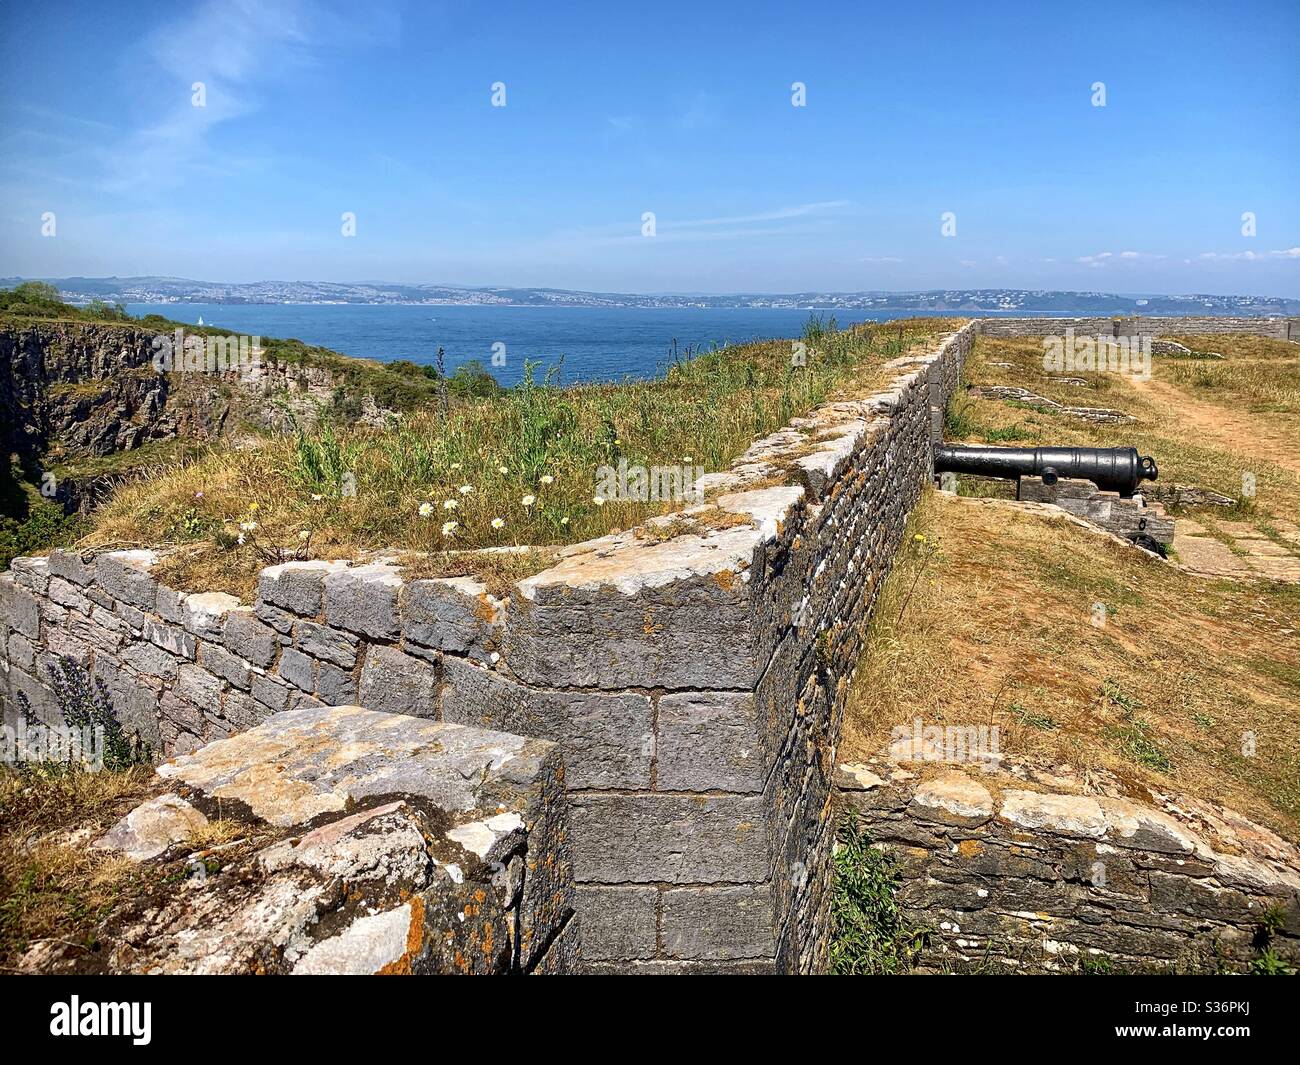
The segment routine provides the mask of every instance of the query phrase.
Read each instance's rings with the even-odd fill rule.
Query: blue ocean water
[[[670,361],[670,350],[675,339],[679,351],[763,339],[800,337],[811,312],[791,309],[589,308],[374,305],[174,304],[128,304],[132,315],[157,313],[178,321],[220,327],[242,335],[298,339],[350,355],[387,361],[406,359],[421,364],[433,364],[438,347],[443,346],[448,370],[476,358],[504,385],[514,384],[522,377],[524,360],[543,360],[549,367],[563,354],[562,382],[567,383],[653,377],[663,372]],[[840,327],[868,320],[886,320],[900,315],[857,311],[835,313]],[[495,344],[504,345],[505,365],[492,363]]]

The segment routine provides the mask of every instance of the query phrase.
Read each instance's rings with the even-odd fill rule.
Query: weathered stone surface
[[[316,682],[316,662],[304,654],[291,648],[285,648],[281,653],[278,667],[279,677],[305,692],[314,692]]]
[[[158,856],[175,844],[190,838],[208,822],[208,818],[183,799],[171,793],[165,793],[136,807],[93,845],[96,849],[117,851],[134,860],[140,861]]]
[[[658,707],[657,784],[659,790],[761,792],[769,760],[761,741],[762,731],[752,693],[675,693],[661,696]]]
[[[568,785],[574,788],[649,788],[654,746],[651,701],[646,695],[533,690],[496,673],[460,659],[447,656],[443,658],[444,686],[442,694],[442,719],[555,740],[564,748]]]
[[[577,909],[581,916],[584,939],[592,945],[584,947],[583,953],[585,961],[652,959],[657,953],[658,927],[658,888],[649,887],[584,885],[577,888]]]
[[[94,580],[95,574],[94,568],[80,552],[56,548],[50,552],[48,563],[51,577],[57,576],[81,587],[87,586]]]
[[[916,789],[911,802],[911,811],[914,816],[947,824],[970,826],[981,824],[993,816],[994,804],[989,790],[962,772],[953,771],[926,782]]]
[[[260,620],[250,608],[233,609],[227,616],[222,631],[222,640],[229,651],[257,667],[269,668],[274,662],[280,646],[280,642],[274,630]]]
[[[108,971],[168,973],[563,973],[580,965],[580,925],[574,913],[559,751],[552,743],[350,707],[285,711],[244,734],[221,740],[161,766],[159,772],[188,798],[165,794],[136,809],[98,845],[152,861],[200,827],[203,809],[242,819],[251,844],[226,854],[228,864],[214,874],[183,881],[148,906],[110,917],[105,934]]]
[[[439,712],[437,671],[434,666],[391,647],[375,646],[369,649],[361,674],[358,701],[369,708],[389,713],[408,714],[423,717],[437,717]]]
[[[321,613],[325,578],[328,574],[346,569],[346,563],[334,563],[304,561],[286,563],[264,569],[259,576],[258,599],[300,616],[315,617]]]
[[[204,643],[199,658],[199,665],[208,672],[243,690],[249,690],[251,683],[251,671],[250,664],[217,644]]]
[[[239,599],[226,593],[212,592],[208,593],[186,595],[182,605],[183,624],[186,629],[199,636],[217,641],[221,639],[224,620],[227,615],[241,607]]]
[[[395,639],[400,635],[399,601],[403,583],[398,568],[383,564],[369,564],[331,571],[325,579],[324,610],[327,624],[376,639]]]
[[[110,552],[99,556],[96,560],[96,579],[101,588],[117,599],[145,610],[153,611],[156,605],[157,583],[150,574],[149,569],[158,562],[155,552],[144,550]]]
[[[1019,790],[1005,792],[999,817],[1022,828],[1033,830],[1045,829],[1067,835],[1089,838],[1100,838],[1106,833],[1106,820],[1101,807],[1096,799],[1084,796],[1048,794]]]
[[[350,670],[356,665],[360,641],[356,636],[309,621],[298,621],[294,628],[295,644],[298,649],[316,659]]]
[[[290,695],[293,689],[279,678],[267,675],[253,674],[251,678],[251,693],[253,698],[273,711],[280,711],[287,708]]]
[[[577,876],[580,883],[757,883],[763,881],[768,861],[764,811],[760,797],[722,797],[577,793],[571,797],[571,832]]]
[[[318,667],[316,693],[321,702],[326,705],[355,705],[357,701],[357,682],[351,672],[326,662],[321,662]],[[385,707],[374,706],[375,708],[391,712]]]
[[[470,577],[413,581],[407,588],[402,634],[406,641],[483,661],[500,646],[504,618],[503,604],[488,594],[486,585]]]
[[[666,953],[673,958],[697,960],[724,960],[768,957],[775,949],[771,890],[766,884],[755,887],[709,887],[666,890],[663,895],[663,922],[662,935]]]

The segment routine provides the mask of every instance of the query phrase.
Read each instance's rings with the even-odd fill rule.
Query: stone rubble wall
[[[1062,336],[1068,327],[1077,338],[1101,336],[1109,337],[1200,335],[1239,333],[1300,342],[1300,317],[1236,317],[1198,316],[1194,317],[1126,317],[1050,318],[987,318],[980,321],[980,335],[999,338],[1017,337]]]
[[[1062,478],[1052,485],[1045,485],[1040,477],[1025,476],[1018,479],[1017,500],[1054,505],[1120,537],[1128,538],[1134,534],[1144,533],[1159,542],[1168,545],[1174,542],[1175,522],[1158,503],[1145,501],[1146,489],[1128,499],[1113,491],[1101,491],[1093,481],[1075,478]]]
[[[185,594],[160,584],[150,573],[158,557],[147,550],[18,559],[0,580],[1,694],[11,720],[21,691],[41,719],[55,720],[47,667],[56,655],[81,660],[111,690],[119,716],[162,756],[184,755],[290,710],[346,704],[553,740],[562,750],[585,967],[597,971],[816,971],[825,961],[829,905],[831,773],[847,682],[862,650],[867,620],[921,489],[931,476],[934,433],[976,332],[975,322],[942,339],[926,356],[895,359],[889,388],[859,400],[829,403],[752,446],[728,471],[703,478],[711,502],[642,528],[565,548],[558,566],[521,582],[504,602],[472,578],[408,580],[391,561],[289,563],[264,570],[251,605],[220,593]],[[720,511],[746,521],[681,524]]]
[[[26,971],[192,974],[565,974],[579,969],[581,931],[575,914],[561,754],[554,743],[348,706],[284,711],[248,731],[160,765],[157,791],[91,845],[145,865],[96,934],[103,948],[90,953],[44,940],[22,962]],[[216,847],[199,843],[212,818],[220,818],[228,843]]]
[[[1187,797],[1152,794],[1144,801],[1127,797],[1101,779],[1101,793],[1084,795],[1078,782],[1039,768],[1002,766],[999,771],[877,759],[838,767],[836,782],[841,809],[852,812],[875,845],[893,857],[900,882],[897,897],[906,925],[930,930],[927,945],[917,960],[920,971],[1016,970],[1021,971],[1245,971],[1266,945],[1293,965],[1300,963],[1300,851],[1273,833],[1224,808]]]

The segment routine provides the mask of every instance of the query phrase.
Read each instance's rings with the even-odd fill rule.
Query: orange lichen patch
[[[977,855],[984,849],[982,844],[978,840],[968,839],[960,842],[958,846],[958,851],[963,858],[971,858]]]
[[[496,610],[486,593],[482,593],[477,596],[474,610],[474,614],[477,619],[487,623],[491,623],[495,620],[496,614]]]
[[[406,949],[399,958],[381,968],[376,975],[413,975],[413,962],[422,952],[424,941],[425,911],[423,899],[418,895],[410,899],[410,920],[407,932]]]
[[[718,586],[724,590],[729,591],[735,587],[736,581],[736,576],[735,572],[729,569],[724,569],[714,574],[714,579]]]

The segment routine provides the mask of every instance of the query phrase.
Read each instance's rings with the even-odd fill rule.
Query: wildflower
[[[468,484],[464,484],[459,487],[458,491],[463,495],[471,494],[474,490],[473,486]]]
[[[204,497],[203,491],[197,491],[194,493],[194,497],[196,500],[201,499]]]
[[[241,532],[237,538],[237,544],[241,546],[245,543],[245,535]]]
[[[540,482],[544,485],[549,485],[553,483],[554,478],[550,475],[544,475],[540,478]]]
[[[450,467],[451,470],[459,470],[463,467],[461,463],[452,463]]]
[[[310,496],[313,501],[321,501],[323,498],[322,494],[314,493]]]
[[[308,540],[310,536],[310,531],[305,529],[299,531],[298,536],[299,540],[304,542]]]
[[[568,525],[570,520],[568,516],[565,516],[560,519],[560,525]]]
[[[429,517],[433,512],[433,508],[432,504],[428,502],[424,502],[419,507],[418,513],[420,517],[425,518]]]
[[[248,521],[240,524],[239,528],[245,533],[253,531],[258,527],[256,521]]]
[[[690,456],[685,456],[682,460],[683,463],[689,464],[693,462],[693,458]]]
[[[521,502],[524,507],[531,507],[535,502],[535,496],[530,494],[523,496]]]
[[[252,502],[249,506],[249,512],[256,512],[259,508],[259,504],[256,502]]]
[[[913,539],[917,542],[925,542],[926,538],[923,534],[918,533],[914,535]]]
[[[597,506],[603,506],[605,502],[605,498],[600,495],[596,495],[592,497],[592,502]]]
[[[459,504],[457,500],[453,499],[446,499],[443,504],[443,508],[446,510],[454,510],[458,508]]]
[[[502,475],[508,475],[509,471],[508,467],[504,466],[498,466],[498,472]]]
[[[447,521],[442,526],[442,535],[445,537],[450,537],[454,535],[456,529],[459,527],[457,522],[453,521]]]
[[[498,530],[504,527],[505,523],[504,519],[498,517],[491,520],[491,527]]]

